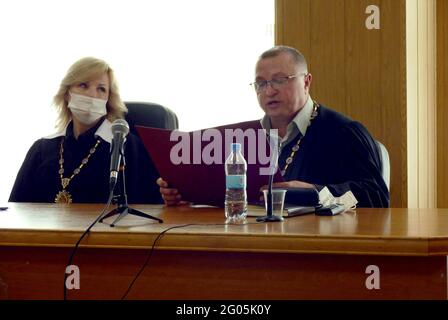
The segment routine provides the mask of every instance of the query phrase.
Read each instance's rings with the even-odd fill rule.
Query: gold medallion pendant
[[[69,192],[65,191],[67,190],[61,190],[63,191],[59,191],[55,198],[55,203],[72,203],[72,197]]]
[[[94,145],[90,150],[88,155],[82,160],[80,165],[75,169],[70,177],[63,177],[64,171],[64,162],[65,162],[63,157],[64,149],[63,144],[64,146],[64,138],[62,138],[60,145],[60,149],[59,153],[60,157],[59,162],[59,168],[58,172],[60,177],[62,189],[56,196],[54,202],[57,203],[69,204],[73,201],[70,193],[64,189],[66,189],[71,181],[81,170],[89,161],[89,160],[92,155],[96,150],[101,141],[99,138]]]

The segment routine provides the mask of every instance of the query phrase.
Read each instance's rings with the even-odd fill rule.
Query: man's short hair
[[[275,57],[281,54],[282,53],[286,53],[290,55],[296,65],[300,67],[304,67],[306,72],[308,72],[308,69],[306,60],[303,54],[298,50],[292,47],[280,45],[281,46],[275,46],[264,52],[260,55],[259,60],[259,61],[263,59]]]

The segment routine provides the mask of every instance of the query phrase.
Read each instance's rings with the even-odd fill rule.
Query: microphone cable
[[[66,284],[67,276],[67,272],[66,274],[67,267],[71,265],[76,252],[82,240],[89,232],[93,227],[102,217],[108,209],[111,203],[113,196],[113,191],[111,191],[106,205],[101,213],[93,222],[84,232],[81,236],[72,250],[68,263],[65,269],[64,276],[64,301],[68,300],[67,299],[67,288]]]
[[[146,259],[142,266],[130,284],[128,288],[124,294],[121,299],[122,300],[126,299],[127,296],[131,290],[136,281],[144,270],[148,264],[151,257],[154,251],[156,245],[167,232],[174,229],[187,227],[192,226],[226,226],[230,225],[235,226],[245,226],[251,224],[260,224],[256,222],[255,223],[235,224],[231,223],[211,224],[187,224],[170,227],[160,232],[155,239],[150,250]]]

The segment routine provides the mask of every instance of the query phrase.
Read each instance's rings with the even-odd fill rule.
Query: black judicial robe
[[[56,194],[62,190],[59,169],[59,158],[60,142],[64,137],[60,136],[52,139],[41,139],[35,142],[29,150],[18,174],[10,196],[9,202],[34,202],[49,203],[54,202]],[[125,171],[126,191],[129,203],[163,203],[160,194],[156,181],[159,175],[139,138],[129,132],[125,146],[125,155],[126,167]],[[72,196],[73,203],[107,203],[109,194],[110,158],[110,144],[102,139],[95,153],[91,155],[89,161],[71,181],[66,189]],[[73,134],[73,126],[71,122],[67,128],[64,144],[64,178],[70,177],[74,169],[79,167],[80,163],[88,154],[90,149],[94,146],[97,139],[94,134],[103,121],[82,134],[76,140]]]
[[[318,110],[318,114],[308,127],[305,135],[300,143],[300,149],[296,154],[284,177],[285,180],[298,180],[314,184],[321,190],[326,185],[334,196],[340,196],[351,189],[358,201],[358,207],[389,207],[389,192],[381,174],[381,155],[375,141],[364,126],[360,123],[352,120],[337,112],[321,105]],[[297,142],[298,137],[283,147],[279,160],[279,167],[284,168],[285,162],[291,153],[291,149]]]

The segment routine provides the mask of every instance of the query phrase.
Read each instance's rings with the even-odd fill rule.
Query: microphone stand
[[[272,212],[273,211],[272,194],[272,189],[273,179],[275,174],[277,170],[277,168],[279,153],[277,148],[273,150],[277,150],[276,161],[274,165],[273,170],[270,175],[269,177],[268,184],[268,189],[266,203],[266,216],[257,217],[256,220],[258,222],[275,222],[284,221],[283,217],[279,216],[274,216]],[[278,143],[273,143],[276,148]]]
[[[159,223],[163,223],[163,220],[159,218],[150,215],[129,207],[128,205],[127,198],[125,182],[125,161],[124,154],[122,154],[118,180],[118,190],[119,188],[118,194],[114,195],[112,199],[112,204],[117,204],[117,208],[114,209],[108,213],[102,218],[99,221],[101,224],[105,218],[106,219],[114,215],[118,214],[118,217],[114,220],[110,226],[113,227],[117,224],[116,223],[128,214],[158,221]],[[115,190],[111,190],[112,193]]]

